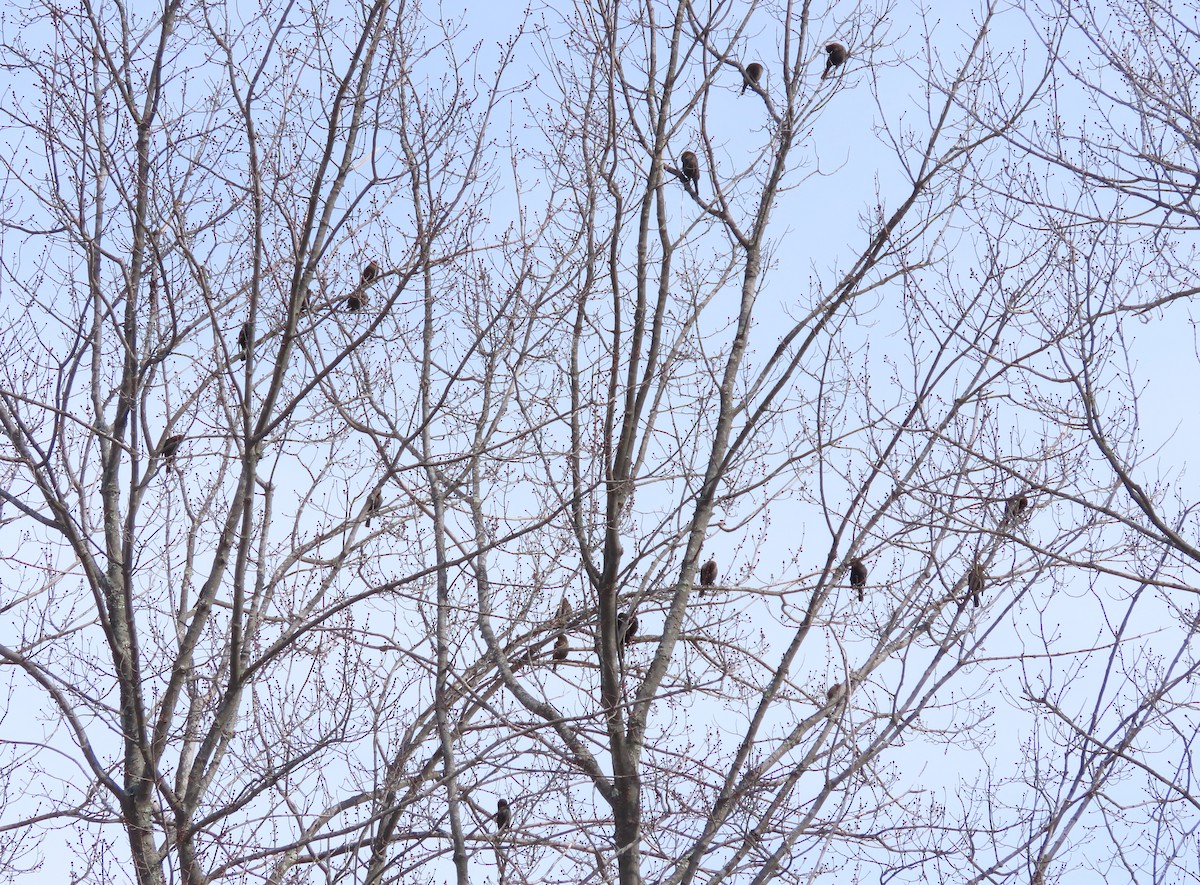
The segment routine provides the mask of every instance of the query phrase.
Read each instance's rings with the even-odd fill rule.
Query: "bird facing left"
[[[848,52],[846,48],[843,44],[836,42],[831,42],[825,46],[827,57],[825,67],[821,76],[821,80],[825,80],[833,69],[843,64],[848,56]]]

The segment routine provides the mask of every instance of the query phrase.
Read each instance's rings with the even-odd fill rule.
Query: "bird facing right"
[[[1029,500],[1027,496],[1018,492],[1006,500],[1004,513],[1003,522],[1008,523],[1014,522],[1024,515],[1029,506]]]
[[[160,449],[159,454],[163,460],[165,466],[168,471],[174,469],[174,459],[180,445],[185,439],[185,434],[176,434],[165,440]]]
[[[683,152],[681,156],[682,175],[685,181],[685,187],[690,181],[690,187],[694,189],[698,190],[699,175],[699,165],[697,155],[693,152],[689,150]]]

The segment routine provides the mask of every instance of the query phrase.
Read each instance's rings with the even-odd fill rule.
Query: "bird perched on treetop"
[[[368,499],[366,513],[367,513],[366,526],[370,528],[371,522],[371,517],[380,510],[382,503],[382,491],[377,489],[372,493]]]
[[[825,67],[821,77],[822,80],[826,79],[832,69],[843,64],[848,56],[845,46],[837,42],[831,42],[824,47],[827,54],[827,58]]]
[[[686,187],[690,181],[690,186],[698,191],[699,173],[699,166],[698,159],[695,153],[689,150],[683,152],[681,156],[682,176],[685,182]]]
[[[868,575],[868,571],[862,560],[856,557],[850,561],[850,585],[857,590],[858,601],[863,601],[864,597],[864,589]]]
[[[160,449],[159,454],[163,460],[165,466],[168,471],[173,470],[175,456],[181,443],[185,440],[185,434],[176,434],[165,440]]]
[[[565,634],[560,633],[556,640],[553,653],[553,660],[552,669],[556,670],[558,662],[565,661],[568,656],[569,644]]]
[[[1005,506],[1003,522],[1007,523],[1016,521],[1023,515],[1029,506],[1028,496],[1018,493],[1007,499]]]
[[[704,588],[708,588],[714,586],[717,575],[717,565],[714,558],[710,558],[702,567],[699,574],[702,595],[706,592]]]
[[[763,72],[763,65],[757,62],[751,62],[745,67],[743,85],[740,94],[743,94],[749,86],[757,87]]]
[[[973,565],[968,577],[968,588],[971,594],[974,606],[979,607],[981,603],[981,594],[985,584],[986,578],[981,564],[977,560]]]
[[[495,814],[496,826],[498,832],[506,830],[509,826],[511,821],[511,813],[508,801],[504,798],[498,799],[498,806]]]
[[[380,273],[380,269],[377,263],[373,259],[362,269],[361,282],[362,285],[369,285],[377,279]]]

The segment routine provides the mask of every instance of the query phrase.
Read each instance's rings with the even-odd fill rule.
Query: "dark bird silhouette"
[[[498,800],[498,806],[495,817],[497,832],[501,832],[507,829],[511,822],[511,813],[508,801],[502,798]]]
[[[843,692],[843,687],[841,682],[836,682],[827,689],[827,701],[831,702],[839,699]]]
[[[173,469],[176,454],[181,444],[185,438],[185,434],[177,434],[170,437],[164,441],[160,449],[159,454],[163,460],[165,468],[169,471]]]
[[[560,633],[556,640],[553,653],[553,663],[552,667],[555,671],[558,663],[567,660],[569,648],[569,644],[565,634]]]
[[[710,558],[702,567],[699,574],[702,596],[706,591],[704,588],[709,588],[714,586],[717,575],[717,565],[714,558]]]
[[[565,626],[571,618],[572,612],[572,607],[565,595],[561,601],[555,617],[555,624],[561,628]]]
[[[617,636],[622,648],[632,644],[638,628],[638,619],[636,615],[631,612],[619,612],[616,619]]]
[[[690,181],[690,187],[698,191],[699,173],[699,162],[696,154],[690,150],[683,152],[681,156],[682,176],[685,182],[686,187]]]
[[[381,490],[377,490],[372,493],[368,499],[366,511],[367,514],[366,525],[369,529],[372,516],[380,510],[382,503],[382,494]]]
[[[745,67],[743,85],[740,94],[743,94],[749,86],[757,87],[763,72],[763,65],[757,62],[752,62]]]
[[[1026,495],[1019,493],[1010,497],[1006,500],[1003,521],[1005,523],[1011,523],[1020,519],[1029,507],[1029,500]]]
[[[860,602],[864,600],[864,589],[868,575],[868,571],[862,560],[856,557],[850,561],[850,583],[853,588],[857,589],[857,597]]]
[[[240,329],[237,340],[238,350],[237,358],[242,359],[246,358],[248,347],[251,342],[251,328],[249,322],[245,322]]]
[[[975,607],[979,607],[981,603],[981,594],[984,588],[986,577],[981,564],[976,560],[968,576],[968,587]]]
[[[367,301],[367,296],[364,289],[380,277],[380,269],[376,261],[372,260],[362,269],[359,287],[346,298],[345,306],[347,311],[354,312],[360,310]]]
[[[848,56],[845,46],[837,42],[831,42],[824,47],[827,54],[827,58],[825,67],[821,77],[821,81],[825,79],[833,69],[843,64]]]

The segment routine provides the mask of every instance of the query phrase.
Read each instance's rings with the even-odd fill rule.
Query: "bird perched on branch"
[[[681,174],[685,183],[685,187],[689,187],[698,191],[699,173],[699,162],[696,154],[690,150],[682,152],[681,159],[681,165],[682,169]]]
[[[968,577],[968,587],[975,607],[979,607],[981,603],[981,594],[985,584],[986,577],[982,566],[977,560],[973,565]]]
[[[617,636],[619,644],[619,648],[627,647],[632,643],[638,628],[638,617],[631,611],[626,612],[624,611],[618,613],[616,620]]]
[[[556,640],[553,653],[553,660],[552,669],[556,670],[558,663],[567,660],[569,648],[569,644],[565,634],[560,633]]]
[[[1025,494],[1017,493],[1006,500],[1004,512],[1003,523],[1011,523],[1020,519],[1029,507],[1029,499]]]
[[[298,308],[298,315],[304,315],[310,310],[311,288],[308,288],[300,297]]]
[[[831,42],[824,47],[827,54],[827,58],[824,70],[820,79],[824,81],[833,69],[843,64],[848,56],[848,52],[845,46],[837,42]]]
[[[565,626],[571,618],[572,612],[572,607],[565,595],[561,601],[555,617],[555,624],[561,628]]]
[[[164,465],[168,471],[173,470],[175,457],[178,450],[185,438],[185,434],[176,434],[166,439],[163,443],[159,451],[159,455],[163,459]]]
[[[238,350],[237,359],[245,359],[248,351],[248,347],[251,342],[251,326],[247,320],[242,326],[239,332],[237,340]]]
[[[367,302],[366,287],[373,283],[380,276],[380,269],[376,261],[372,260],[362,269],[360,283],[358,289],[346,297],[346,311],[356,312]]]
[[[497,832],[502,832],[508,828],[511,822],[511,813],[509,804],[506,799],[502,798],[498,800],[497,810],[494,816],[496,823]]]
[[[368,499],[366,511],[367,514],[366,525],[369,529],[372,516],[380,510],[382,503],[382,491],[378,489],[372,493]]]
[[[850,561],[850,581],[851,587],[857,589],[857,597],[860,602],[864,600],[864,589],[868,575],[868,571],[862,560],[856,557]]]
[[[832,702],[838,700],[845,691],[841,682],[836,682],[827,689],[827,701]]]
[[[701,588],[701,595],[705,595],[706,589],[714,586],[717,575],[717,564],[714,558],[710,558],[700,569],[699,577]]]
[[[744,68],[744,76],[742,89],[740,94],[744,94],[747,88],[751,86],[757,87],[763,73],[763,65],[757,62],[751,62]]]

